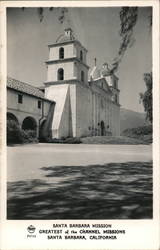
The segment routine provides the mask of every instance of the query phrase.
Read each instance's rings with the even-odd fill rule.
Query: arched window
[[[64,48],[62,46],[59,50],[59,59],[63,59],[64,57]]]
[[[81,71],[81,81],[84,82],[84,73],[85,72]]]
[[[80,60],[83,61],[83,53],[81,49],[80,54]]]
[[[63,68],[59,68],[58,71],[58,78],[57,76],[58,80],[64,80],[64,72]]]

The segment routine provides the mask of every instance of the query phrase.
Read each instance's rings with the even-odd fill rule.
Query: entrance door
[[[105,134],[105,128],[104,121],[101,121],[101,136],[104,136]]]

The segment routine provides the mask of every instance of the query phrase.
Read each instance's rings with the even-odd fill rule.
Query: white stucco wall
[[[59,50],[62,46],[64,49],[64,58],[70,58],[75,56],[74,51],[74,44],[65,44],[65,45],[54,47],[50,47],[49,52],[49,60],[58,60],[59,58]]]
[[[54,138],[58,138],[70,136],[76,137],[98,135],[100,136],[102,131],[101,128],[101,122],[104,122],[105,129],[104,136],[111,132],[113,136],[119,135],[119,106],[115,104],[111,101],[111,96],[101,89],[94,87],[88,87],[76,81],[71,84],[64,84],[52,85],[46,88],[45,97],[54,100],[56,103],[52,125],[52,135]]]
[[[111,117],[112,113],[111,106],[112,104],[111,97],[110,93],[105,91],[107,89],[105,85],[105,83],[103,80],[104,84],[104,90],[101,88],[100,88],[96,86],[101,86],[102,81],[100,78],[99,83],[97,81],[96,83],[92,85],[92,98],[93,102],[92,107],[93,105],[93,112],[92,110],[93,116],[93,131],[94,135],[101,135],[101,125],[100,125],[103,120],[105,128],[105,132],[106,134],[110,132],[111,132]]]
[[[85,72],[84,73],[84,83],[88,85],[88,70],[83,64],[77,63],[75,64],[76,70],[76,77],[80,82],[81,80],[81,71]]]
[[[71,124],[70,131],[70,135],[74,137],[78,136],[77,135],[77,129],[76,131],[77,122],[77,103],[76,88],[76,82],[71,84],[70,85],[70,111],[71,111],[70,116],[71,121],[70,124]]]
[[[63,68],[64,72],[64,80],[76,79],[75,78],[77,77],[74,74],[74,62],[62,62],[64,63],[53,64],[49,64],[48,66],[47,77],[47,81],[58,81],[58,70],[59,68]]]
[[[83,64],[76,62],[72,62],[73,61],[69,62],[65,62],[56,64],[49,64],[48,67],[47,76],[47,80],[48,82],[53,81],[58,81],[58,70],[59,68],[63,68],[64,72],[64,80],[67,80],[76,79],[80,81],[81,81],[81,71],[85,72],[84,73],[84,83],[88,85],[88,70]]]
[[[36,121],[38,126],[39,120],[42,116],[42,103],[41,105],[41,109],[38,108],[38,100],[39,100],[43,101],[37,97],[31,96],[24,93],[21,93],[19,92],[8,88],[7,91],[7,112],[13,113],[17,118],[19,122],[20,126],[21,125],[24,119],[29,116],[33,117]],[[43,100],[44,104],[44,116],[47,117],[50,106],[50,102]],[[22,94],[23,96],[23,102],[22,104],[18,103],[18,94]]]
[[[87,53],[85,49],[81,46],[80,45],[79,43],[75,43],[74,46],[75,56],[80,59],[80,51],[82,51],[83,55],[83,60],[82,60],[86,65],[86,55]]]
[[[118,128],[117,119],[118,111],[117,106],[115,107],[114,108],[113,104],[110,99],[110,96],[105,93],[106,92],[101,93],[97,91],[90,88],[86,88],[80,84],[76,84],[76,122],[77,136],[84,136],[101,135],[101,125],[100,125],[103,120],[104,123],[106,136],[108,132],[113,132],[114,130],[114,134],[117,134]],[[112,124],[114,124],[114,128],[112,128]]]
[[[70,113],[71,111],[70,106],[70,102],[69,97],[70,99],[69,92],[69,88],[68,88],[65,99],[65,101],[61,117],[61,120],[58,133],[58,138],[68,137],[69,136],[73,136],[72,133],[71,129],[70,129],[72,124],[71,123],[71,117]]]
[[[54,46],[49,48],[49,60],[58,60],[59,58],[59,50],[60,48],[64,48],[64,58],[69,58],[76,57],[80,59],[80,51],[82,51],[83,55],[83,62],[86,63],[86,56],[87,52],[80,44],[75,42],[76,43],[72,42],[74,43],[60,45],[58,46]]]
[[[52,134],[54,138],[58,138],[70,136],[76,137],[77,135],[76,127],[77,121],[76,116],[77,112],[76,107],[76,98],[77,100],[76,93],[76,81],[75,83],[69,84],[52,85],[46,88],[45,95],[46,97],[51,99],[55,101],[56,103],[53,120],[52,125]]]
[[[69,135],[70,124],[69,117],[69,85],[67,84],[63,84],[59,85],[52,85],[46,88],[45,91],[45,97],[55,101],[56,103],[54,114],[52,122],[52,137],[54,138],[58,138],[65,137]]]
[[[76,87],[76,126],[77,136],[87,136],[91,135],[92,121],[92,93],[90,89],[82,86],[79,84],[77,84]]]

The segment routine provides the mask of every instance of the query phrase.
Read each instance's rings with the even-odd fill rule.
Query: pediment
[[[103,77],[100,78],[95,80],[94,82],[96,85],[97,86],[102,89],[103,89],[109,93],[112,94],[112,92],[108,84],[107,80]]]

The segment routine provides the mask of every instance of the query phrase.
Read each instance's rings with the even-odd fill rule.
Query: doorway
[[[105,128],[104,121],[101,121],[100,125],[101,127],[101,136],[105,136]]]

